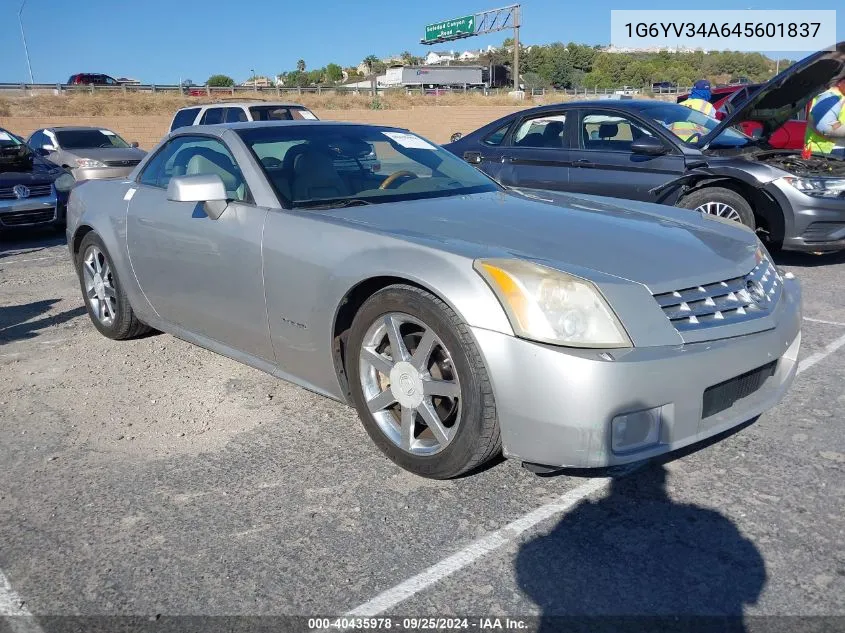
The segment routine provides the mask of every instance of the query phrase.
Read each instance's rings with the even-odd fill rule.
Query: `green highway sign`
[[[475,16],[471,15],[431,24],[425,26],[425,42],[437,40],[470,35],[474,34],[475,28]]]

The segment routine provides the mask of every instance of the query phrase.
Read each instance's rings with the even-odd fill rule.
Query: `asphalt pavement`
[[[809,616],[840,617],[814,621],[823,631],[845,627],[845,294],[845,256],[781,255],[775,259],[804,282],[805,310],[800,373],[784,402],[738,433],[698,451],[612,480],[571,476],[537,477],[513,462],[501,461],[472,476],[444,482],[421,479],[401,470],[378,452],[349,408],[161,333],[122,343],[102,338],[88,321],[62,236],[43,233],[0,240],[0,615],[35,615],[34,620],[6,620],[6,626],[32,625],[52,631],[49,616],[208,616],[357,615],[513,617],[546,631],[561,630],[560,616],[633,614],[645,616],[733,615],[749,630],[761,624],[810,622]]]

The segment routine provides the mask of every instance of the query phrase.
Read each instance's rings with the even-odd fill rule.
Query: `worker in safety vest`
[[[680,103],[681,105],[700,112],[712,118],[716,118],[716,108],[710,103],[711,93],[711,86],[708,80],[703,79],[696,82],[688,98]]]
[[[845,157],[845,77],[833,87],[815,97],[811,103],[805,137],[805,151]]]

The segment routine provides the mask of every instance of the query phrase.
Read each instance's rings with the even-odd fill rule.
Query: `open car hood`
[[[763,125],[762,137],[766,138],[804,108],[815,96],[829,88],[845,76],[845,40],[831,49],[817,52],[791,66],[767,82],[699,142],[700,149],[704,150],[725,130],[744,121],[754,121]]]

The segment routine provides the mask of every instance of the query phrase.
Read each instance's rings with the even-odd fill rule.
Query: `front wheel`
[[[492,388],[479,352],[466,324],[443,302],[429,293],[413,286],[397,285],[380,290],[367,300],[356,315],[348,339],[347,369],[353,400],[366,431],[381,450],[399,466],[421,476],[438,479],[455,477],[484,463],[500,452],[501,442]]]
[[[149,331],[149,327],[137,319],[121,284],[108,252],[99,236],[92,232],[84,237],[81,243],[77,263],[77,270],[85,303],[90,319],[99,332],[109,338],[119,340],[132,338]]]
[[[711,215],[735,221],[745,225],[752,229],[756,229],[756,223],[753,210],[747,200],[734,190],[722,187],[707,187],[695,191],[684,197],[678,202],[678,206]]]

